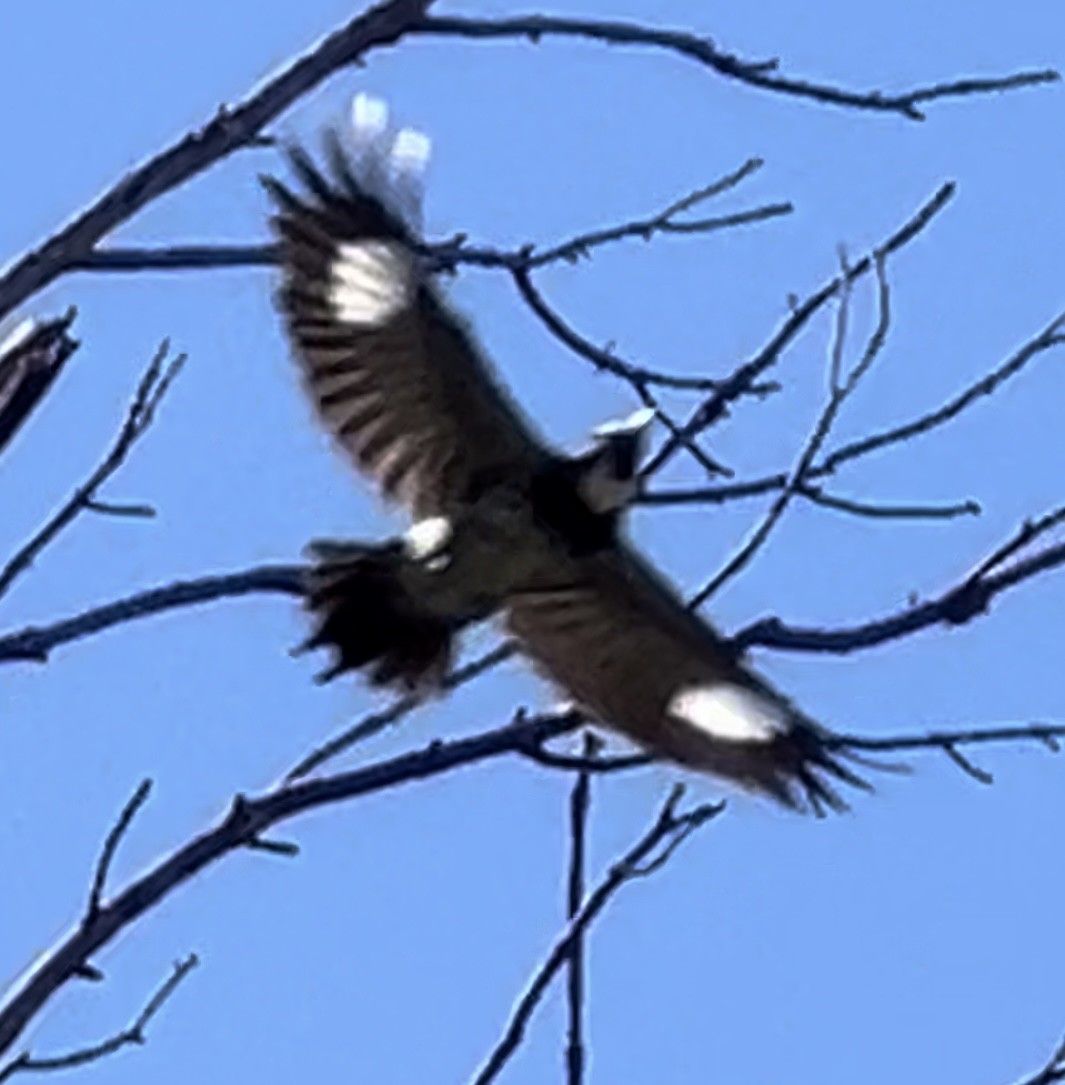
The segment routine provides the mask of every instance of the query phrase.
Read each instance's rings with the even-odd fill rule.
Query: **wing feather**
[[[761,792],[788,806],[820,813],[847,808],[825,777],[866,790],[869,785],[832,755],[826,743],[827,733],[738,660],[724,639],[686,607],[681,599],[629,546],[621,545],[586,558],[558,558],[555,584],[514,594],[506,603],[506,623],[536,667],[593,717],[657,755],[726,778],[750,790]],[[680,711],[691,703],[700,711]]]
[[[389,172],[389,141],[378,138],[353,161],[335,131],[326,138],[327,175],[302,148],[293,148],[288,155],[301,190],[297,193],[273,177],[262,181],[275,206],[274,223],[283,278],[277,296],[305,386],[322,421],[361,471],[367,473],[388,497],[408,505],[416,518],[453,514],[484,479],[529,477],[550,455],[494,377],[464,320],[447,305],[419,261],[417,240],[399,210],[398,167]]]

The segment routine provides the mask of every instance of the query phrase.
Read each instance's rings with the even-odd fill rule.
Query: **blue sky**
[[[839,244],[856,256],[891,232],[947,178],[959,182],[951,208],[890,266],[895,324],[884,356],[839,423],[840,439],[903,420],[937,404],[993,367],[1065,307],[1061,87],[932,104],[925,124],[813,105],[745,88],[669,56],[571,43],[527,44],[415,40],[338,76],[278,123],[276,133],[309,137],[363,89],[383,96],[435,141],[426,217],[432,233],[515,246],[643,215],[759,155],[767,166],[716,210],[792,199],[793,216],[730,233],[626,245],[538,277],[548,299],[588,336],[652,367],[722,374],[763,345],[788,308],[835,272]],[[739,797],[658,875],[627,888],[596,926],[589,945],[590,1082],[1012,1082],[1045,1059],[1065,1028],[1058,942],[1064,762],[1035,745],[981,751],[997,783],[986,789],[931,752],[844,818],[815,824]],[[27,1037],[42,1055],[91,1042],[125,1026],[176,958],[194,949],[204,962],[154,1024],[148,1044],[77,1072],[92,1082],[331,1079],[405,1083],[465,1081],[497,1040],[512,1003],[562,925],[568,777],[522,763],[497,762],[308,817],[286,828],[301,857],[236,854],[180,890],[99,957],[108,982],[62,991]],[[0,554],[13,551],[96,462],[120,422],[139,374],[164,335],[190,358],[154,429],[105,496],[155,504],[155,521],[82,518],[2,602],[3,632],[178,578],[296,559],[309,537],[382,534],[396,525],[314,428],[270,304],[268,271],[65,278],[32,305],[37,312],[78,304],[81,348],[37,417],[0,461]],[[263,789],[306,750],[378,703],[353,683],[314,687],[315,661],[287,658],[305,625],[291,600],[255,597],[162,616],[59,650],[48,665],[2,669],[2,987],[79,917],[100,843],[120,807],[144,775],[157,787],[115,863],[119,884],[218,817],[234,792]],[[6,261],[41,239],[133,164],[207,118],[353,12],[338,0],[291,5],[100,2],[81,6],[43,1],[6,12],[0,126],[7,147],[0,252]],[[1064,355],[1060,349],[944,431],[846,468],[836,492],[875,501],[981,501],[983,516],[944,523],[879,523],[796,505],[752,568],[718,596],[711,614],[727,630],[767,614],[825,627],[861,621],[948,586],[1031,516],[1062,502]],[[552,9],[688,27],[749,58],[779,57],[788,74],[892,91],[949,77],[1065,65],[1063,14],[1054,1],[872,5],[768,0],[760,5],[585,1]],[[759,666],[827,725],[869,735],[1065,717],[1060,647],[1065,575],[1025,584],[978,621],[843,658],[759,652]],[[633,393],[552,342],[499,273],[467,271],[451,289],[510,383],[554,440],[573,448],[594,423],[630,408]],[[826,311],[783,358],[783,394],[713,430],[708,447],[745,477],[791,464],[823,401],[831,316]],[[263,240],[265,206],[255,174],[278,167],[273,150],[244,151],[142,214],[114,238],[125,243]],[[763,512],[754,503],[637,512],[633,532],[678,583],[694,588],[734,550]],[[360,748],[349,764],[505,722],[515,704],[546,705],[552,695],[513,664]],[[595,784],[590,858],[598,873],[645,828],[678,772],[659,767]],[[505,1079],[517,1085],[561,1079],[563,1009],[557,994],[546,1002]],[[855,334],[871,327],[869,294],[855,297]],[[720,795],[713,781],[690,780],[693,799]],[[699,479],[680,461],[669,481]]]

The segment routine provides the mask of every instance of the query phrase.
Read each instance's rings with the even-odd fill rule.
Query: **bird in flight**
[[[305,647],[333,647],[336,661],[319,679],[362,669],[375,684],[420,691],[437,689],[449,668],[456,636],[467,625],[497,616],[534,666],[588,716],[662,758],[718,776],[798,810],[846,809],[837,784],[871,790],[831,747],[831,735],[750,669],[712,627],[689,610],[673,587],[639,554],[624,534],[623,513],[636,494],[639,460],[652,413],[646,411],[596,432],[590,452],[570,458],[552,450],[504,389],[463,317],[449,304],[426,263],[418,219],[429,142],[421,133],[391,128],[384,105],[363,95],[355,99],[351,131],[325,133],[323,168],[298,146],[287,152],[299,187],[265,176],[282,273],[277,302],[308,394],[322,423],[357,467],[390,499],[409,510],[414,524],[404,537],[380,543],[324,542],[314,543],[306,597],[318,624]]]

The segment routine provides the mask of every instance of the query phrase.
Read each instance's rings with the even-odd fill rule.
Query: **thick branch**
[[[413,29],[417,33],[481,40],[504,38],[524,38],[536,43],[545,36],[577,37],[612,44],[652,47],[669,51],[706,67],[723,76],[761,89],[829,104],[857,109],[898,114],[916,120],[925,119],[919,104],[944,98],[999,91],[1057,81],[1061,76],[1054,70],[1027,71],[999,78],[970,78],[940,83],[891,96],[878,90],[861,92],[777,74],[778,61],[747,61],[718,49],[710,39],[690,33],[625,22],[532,15],[499,20],[456,17],[427,17]]]
[[[1065,542],[1048,546],[1028,557],[1014,561],[1008,568],[995,572],[984,563],[971,575],[931,600],[913,605],[891,616],[848,628],[826,629],[791,626],[774,617],[760,619],[738,632],[731,641],[740,650],[758,646],[797,651],[841,654],[877,646],[939,624],[961,625],[987,612],[993,599],[1002,592],[1040,574],[1065,565]],[[1042,518],[1040,523],[1051,526],[1059,520],[1059,509]],[[1026,524],[1017,533],[1031,539],[1032,525]],[[1012,540],[1008,545],[1010,557],[1017,549]]]
[[[44,957],[20,987],[0,1009],[0,1055],[6,1053],[35,1015],[67,981],[81,973],[96,953],[178,887],[227,854],[261,840],[271,827],[301,814],[414,781],[428,779],[463,766],[490,760],[515,751],[528,742],[560,735],[578,726],[574,718],[563,716],[531,720],[516,726],[507,726],[451,742],[434,742],[427,748],[349,772],[280,786],[260,797],[249,799],[238,797],[221,823],[187,843],[109,900]]]
[[[423,14],[433,0],[389,0],[353,18],[347,25],[335,31],[232,109],[223,109],[201,129],[190,134],[135,169],[34,251],[20,258],[0,279],[0,317],[9,313],[36,292],[87,259],[102,238],[150,204],[235,151],[254,142],[265,126],[334,72],[354,62],[371,49],[396,43]]]
[[[124,1030],[97,1044],[61,1055],[51,1056],[35,1056],[26,1051],[0,1070],[0,1083],[7,1081],[19,1072],[47,1072],[75,1068],[100,1060],[130,1045],[142,1045],[147,1041],[146,1031],[149,1024],[170,998],[184,979],[200,963],[195,953],[176,963],[171,974],[153,995],[136,1019]]]

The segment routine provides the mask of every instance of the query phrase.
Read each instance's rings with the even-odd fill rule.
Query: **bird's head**
[[[582,458],[582,470],[578,484],[582,498],[591,509],[599,514],[619,511],[631,504],[640,489],[639,468],[646,450],[648,431],[657,414],[652,408],[643,408],[624,418],[603,424],[592,431],[593,449]]]

